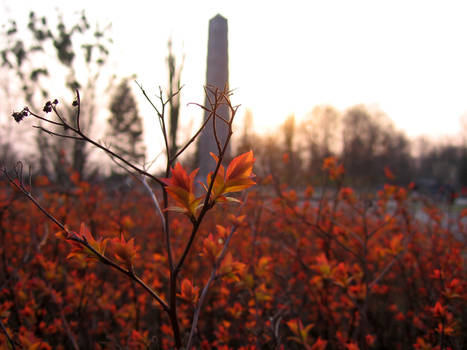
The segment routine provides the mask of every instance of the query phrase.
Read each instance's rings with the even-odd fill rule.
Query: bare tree
[[[384,179],[383,168],[388,165],[397,175],[404,179],[410,177],[410,153],[409,142],[404,134],[396,130],[391,120],[384,114],[380,111],[371,111],[366,107],[362,105],[358,105],[350,108],[344,113],[343,120],[343,146],[342,157],[345,169],[348,175],[356,185],[371,184],[375,184]]]
[[[109,27],[102,28],[90,25],[84,12],[72,23],[67,22],[61,14],[57,14],[56,25],[52,26],[49,22],[50,16],[38,17],[35,12],[30,13],[27,29],[18,27],[16,21],[10,20],[3,34],[7,45],[1,52],[2,66],[15,72],[28,105],[38,108],[38,101],[48,97],[51,93],[50,88],[52,80],[50,76],[53,68],[53,80],[55,85],[63,72],[63,83],[72,97],[77,88],[83,88],[86,92],[85,96],[87,104],[82,107],[81,115],[88,132],[91,128],[96,111],[96,86],[101,72],[101,68],[107,59],[109,52],[107,47],[111,41],[107,35]],[[45,137],[41,130],[36,137],[38,156],[39,169],[42,173],[59,178],[67,178],[59,174],[65,161],[73,171],[83,175],[85,171],[88,155],[86,144],[73,139],[57,142]],[[78,66],[84,67],[86,72],[84,76],[78,74]]]
[[[311,174],[319,173],[324,159],[330,156],[337,155],[341,148],[340,132],[341,124],[341,117],[339,112],[334,107],[327,105],[321,105],[315,107],[312,111],[301,124],[300,132],[305,151],[307,152],[308,164],[308,169]]]
[[[168,45],[168,50],[167,63],[169,75],[169,96],[171,96],[169,103],[169,148],[171,152],[171,156],[175,155],[178,149],[177,138],[178,129],[179,125],[180,103],[181,76],[181,74],[183,67],[183,59],[181,64],[177,65],[176,58],[172,50],[172,40],[169,38]]]
[[[114,151],[130,161],[139,164],[144,163],[145,157],[145,147],[143,137],[143,126],[142,119],[139,113],[136,100],[129,85],[129,77],[122,80],[116,89],[111,99],[109,108],[111,113],[108,123],[109,128],[107,135],[110,137],[111,147]]]

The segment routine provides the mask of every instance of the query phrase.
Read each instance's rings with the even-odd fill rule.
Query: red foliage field
[[[467,331],[465,274],[467,209],[452,212],[416,199],[411,186],[404,188],[391,184],[395,177],[388,168],[384,170],[389,183],[372,196],[345,186],[345,168],[334,158],[325,159],[322,168],[324,183],[316,191],[310,186],[299,191],[289,188],[273,176],[255,177],[253,151],[240,154],[224,167],[236,109],[230,103],[229,92],[216,90],[206,110],[213,125],[217,151],[213,156],[217,167],[196,186],[197,170],[186,169],[176,160],[195,140],[205,125],[178,151],[168,147],[164,110],[167,101],[160,97],[162,109],[155,107],[167,147],[166,177],[157,177],[86,135],[80,125],[80,99],[77,91],[72,118],[64,118],[57,106],[58,102],[47,102],[41,116],[26,108],[12,115],[17,122],[33,118],[65,132],[41,128],[54,136],[86,142],[106,153],[133,174],[140,182],[89,183],[70,170],[67,185],[57,186],[41,175],[27,182],[20,163],[13,169],[4,168],[0,186],[0,349],[349,349],[464,349]],[[224,141],[217,137],[215,122],[227,124],[230,133]],[[215,110],[225,103],[232,113],[229,120],[221,118]]]
[[[248,190],[241,204],[224,200],[206,215],[179,275],[177,290],[178,317],[181,337],[186,342],[194,317],[199,317],[191,346],[201,349],[464,349],[467,335],[465,247],[467,209],[447,218],[447,213],[434,206],[422,207],[413,200],[410,189],[387,184],[372,200],[340,185],[344,170],[329,159],[323,168],[329,180],[322,194],[317,195],[312,187],[298,193],[270,178],[255,180],[259,183]],[[174,347],[173,327],[163,307],[139,284],[96,258],[93,252],[75,243],[6,180],[0,183],[0,349],[168,349]],[[74,174],[72,187],[58,191],[43,176],[35,179],[32,190],[42,206],[69,229],[122,267],[132,269],[163,300],[169,300],[170,271],[161,220],[151,199],[139,184],[114,186],[87,183]],[[173,257],[180,257],[192,230],[190,210],[196,211],[195,198],[183,197],[175,187],[168,191],[179,209],[169,213]],[[182,177],[164,180],[168,187],[190,180]],[[415,216],[417,210],[424,213],[423,220]],[[228,238],[228,252],[222,251]],[[201,298],[205,304],[196,311]]]

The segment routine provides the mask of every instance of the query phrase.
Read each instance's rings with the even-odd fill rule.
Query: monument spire
[[[205,100],[205,106],[209,108],[208,101],[208,96],[213,97],[214,90],[217,89],[221,92],[229,87],[228,80],[229,75],[228,68],[228,30],[227,19],[218,14],[209,21],[208,49],[207,56],[206,85],[208,95]],[[198,143],[197,156],[197,167],[201,167],[199,175],[202,180],[206,179],[207,174],[214,169],[215,163],[209,152],[217,153],[217,146],[213,132],[213,124],[209,122],[200,135]],[[226,140],[228,133],[228,126],[221,122],[216,122],[216,132],[221,144]],[[230,112],[226,105],[221,105],[216,112],[225,119],[230,121]],[[208,118],[209,113],[205,112],[203,122]],[[230,156],[229,148],[227,149],[226,156]]]

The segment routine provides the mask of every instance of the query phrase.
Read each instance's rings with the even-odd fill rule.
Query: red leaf
[[[226,177],[226,181],[237,179],[251,178],[255,175],[252,172],[253,166],[255,159],[253,155],[253,151],[250,151],[238,156],[232,160],[227,169],[225,179]]]
[[[388,166],[386,166],[384,167],[384,171],[385,177],[389,180],[394,180],[395,178],[395,176],[391,170]]]
[[[108,239],[101,239],[96,240],[91,233],[85,224],[81,222],[80,231],[77,236],[80,238],[100,254],[104,255],[106,248]],[[97,258],[96,254],[90,249],[81,243],[76,242],[72,240],[73,247],[72,251],[68,254],[67,258],[76,257],[79,259],[81,256],[85,256],[87,258]]]
[[[212,196],[213,200],[220,201],[230,200],[223,195],[230,193],[242,191],[257,183],[251,179],[255,176],[252,171],[255,159],[253,155],[253,151],[249,151],[233,159],[225,171],[223,166],[220,166],[217,175],[215,179],[211,196]],[[210,186],[212,174],[209,173],[207,182]],[[219,158],[212,153],[211,154],[216,161],[219,162]]]
[[[126,241],[122,233],[119,239],[118,237],[111,240],[112,248],[115,255],[118,260],[124,263],[129,267],[131,267],[133,263],[133,260],[136,255],[137,251],[134,245],[134,238],[129,239],[131,240]]]
[[[196,198],[194,194],[194,180],[199,169],[194,170],[188,175],[186,171],[179,162],[178,162],[172,170],[172,177],[161,179],[161,180],[166,186],[166,190],[172,199],[176,201],[179,206],[180,210],[188,213],[192,216],[195,216],[202,198]]]
[[[196,303],[197,299],[198,299],[199,287],[194,287],[190,280],[186,278],[182,281],[181,286],[181,292],[179,296],[187,301],[194,303]]]
[[[311,350],[325,350],[327,345],[327,341],[320,338],[318,338],[311,348]]]

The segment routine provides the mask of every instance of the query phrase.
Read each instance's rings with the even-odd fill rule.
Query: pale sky
[[[467,1],[400,1],[396,0],[386,1],[252,1],[201,1],[96,1],[39,1],[3,0],[1,6],[25,17],[30,9],[35,9],[40,14],[58,7],[63,13],[84,8],[90,20],[102,23],[112,22],[113,56],[110,69],[120,76],[136,74],[139,82],[150,91],[157,92],[157,86],[166,84],[165,56],[167,40],[172,35],[176,51],[185,55],[185,67],[182,74],[184,87],[182,103],[203,102],[208,28],[209,19],[219,13],[228,19],[229,33],[230,87],[236,89],[233,99],[234,103],[243,105],[238,114],[241,121],[245,108],[252,110],[257,131],[271,130],[293,112],[299,120],[317,104],[330,104],[341,110],[359,103],[377,106],[411,137],[423,134],[434,136],[452,135],[460,131],[459,117],[467,113]],[[185,121],[193,117],[198,118],[202,113],[193,106],[184,107],[181,114]],[[141,107],[144,114],[152,112],[145,107]]]

